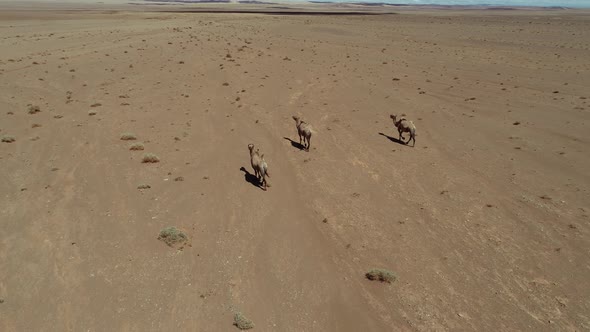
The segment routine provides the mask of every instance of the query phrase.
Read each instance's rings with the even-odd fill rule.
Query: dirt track
[[[0,135],[14,135],[14,143],[0,143],[0,300],[0,331],[163,331],[231,331],[233,312],[240,311],[253,320],[258,331],[581,331],[590,329],[589,126],[590,17],[572,12],[518,12],[513,14],[481,12],[430,12],[368,17],[280,16],[236,14],[206,14],[1,11],[0,22]],[[266,193],[251,183],[248,142],[262,149],[270,166],[270,187]],[[389,116],[405,113],[418,127],[416,148],[399,144]],[[179,252],[156,240],[159,230],[174,224],[190,235],[192,245]],[[298,139],[292,115],[298,113],[315,128],[311,152],[300,151],[290,140]],[[364,273],[375,266],[397,272],[398,280],[390,285],[365,280]],[[146,150],[134,151],[118,137],[127,131],[135,134]],[[141,164],[143,153],[156,153],[161,163]],[[28,103],[40,105],[41,113],[27,114]],[[152,189],[137,190],[143,182]]]

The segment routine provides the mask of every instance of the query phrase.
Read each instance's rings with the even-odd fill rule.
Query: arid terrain
[[[386,15],[302,15],[166,12],[177,7],[127,5],[77,9],[3,6],[0,11],[0,135],[6,142],[0,143],[0,331],[234,331],[234,313],[241,312],[255,323],[254,331],[590,331],[590,17],[587,11],[400,10]],[[270,175],[268,192],[256,186],[247,145],[251,143],[265,155]],[[401,145],[389,114],[403,114],[417,126],[416,147]],[[161,228],[176,226],[191,238],[183,247],[170,247],[158,239]],[[295,113],[314,127],[310,152],[299,150]],[[391,284],[368,280],[364,273],[374,268],[388,269],[398,276]],[[158,163],[142,163],[143,155],[153,153],[160,159]],[[132,143],[142,143],[145,150],[129,150]],[[132,134],[137,140],[121,140],[122,134]]]

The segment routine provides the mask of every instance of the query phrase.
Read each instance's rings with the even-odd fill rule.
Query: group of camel
[[[267,181],[267,177],[270,177],[268,170],[268,165],[264,158],[264,154],[260,153],[259,149],[254,150],[254,144],[248,144],[248,148],[250,152],[251,164],[257,179],[263,190],[267,190],[270,186]],[[397,115],[389,115],[398,131],[400,141],[408,144],[412,139],[413,143],[412,147],[416,146],[415,145],[416,128],[413,122],[408,120],[402,116],[398,121]],[[299,137],[299,143],[303,148],[304,150],[309,151],[310,147],[310,142],[313,131],[311,125],[301,120],[300,116],[295,116],[291,117],[295,120],[297,130]],[[403,133],[408,133],[411,135],[406,142],[403,141]]]

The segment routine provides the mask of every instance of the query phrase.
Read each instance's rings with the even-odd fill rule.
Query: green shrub
[[[35,105],[29,105],[28,108],[28,113],[31,114],[35,114],[41,111],[39,106]]]
[[[370,280],[378,280],[382,282],[392,283],[392,282],[396,281],[397,277],[393,272],[387,270],[381,269],[373,269],[368,272],[364,275]]]
[[[142,159],[142,163],[156,163],[160,161],[158,157],[154,154],[150,153],[148,153],[144,155]]]
[[[237,312],[234,316],[234,325],[238,327],[241,330],[246,330],[254,328],[254,324],[251,320],[244,316],[241,312]]]
[[[185,233],[173,226],[163,228],[160,232],[158,239],[164,242],[169,246],[173,246],[180,243],[184,243],[188,241],[188,237]]]
[[[14,136],[6,135],[5,135],[1,137],[1,142],[7,143],[11,143],[15,141],[16,140]]]
[[[120,139],[123,140],[136,140],[136,136],[132,133],[124,133],[122,134]]]
[[[144,145],[141,143],[135,143],[129,146],[131,147],[129,149],[134,151],[143,150],[144,150]]]

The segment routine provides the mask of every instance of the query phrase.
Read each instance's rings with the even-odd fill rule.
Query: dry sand
[[[581,11],[406,11],[394,16],[290,16],[253,14],[163,13],[144,11],[133,5],[129,11],[0,10],[0,135],[14,136],[16,142],[0,144],[0,331],[232,331],[233,313],[239,310],[254,321],[256,331],[590,331],[590,174],[590,60],[590,16]],[[252,183],[247,143],[262,149],[268,162],[271,186],[266,193]],[[399,144],[389,116],[405,113],[418,127],[416,148]],[[289,140],[298,140],[292,114],[301,114],[315,129],[310,152],[301,151]],[[191,242],[180,251],[157,240],[161,228],[174,225],[188,234]],[[394,271],[399,279],[390,285],[366,279],[363,274],[374,267]],[[160,163],[141,163],[144,152],[158,155]],[[41,112],[29,115],[27,104],[39,105]],[[129,151],[133,142],[143,142],[145,150]],[[137,141],[119,140],[127,132],[135,134]]]

